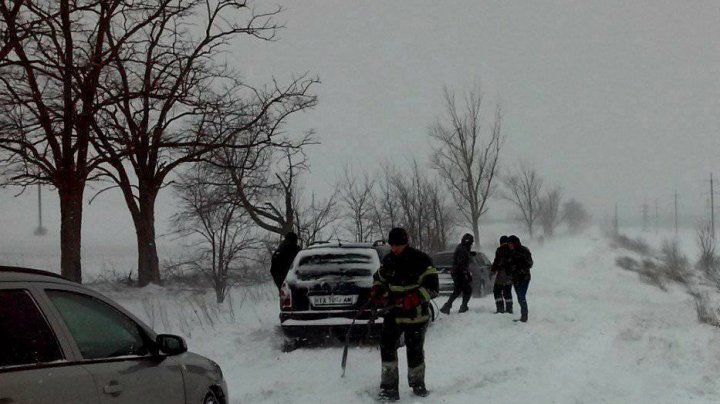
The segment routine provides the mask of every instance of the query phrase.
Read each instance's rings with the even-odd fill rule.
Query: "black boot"
[[[452,304],[451,302],[447,302],[440,308],[440,312],[445,314],[448,315],[450,314],[451,306],[452,308]]]
[[[399,392],[398,388],[382,387],[381,387],[379,392],[378,395],[378,400],[383,401],[398,401],[399,399]]]
[[[503,300],[496,300],[496,314],[501,313],[505,313],[505,309]]]
[[[510,302],[505,302],[506,312],[510,314],[514,313],[513,312],[513,305],[512,301],[508,301]]]
[[[468,311],[468,303],[471,297],[470,293],[464,293],[463,296],[461,305],[459,309],[459,313],[463,313]]]
[[[526,301],[519,301],[520,306],[521,310],[521,318],[515,321],[527,322],[528,320],[528,306]]]
[[[424,384],[420,384],[422,385],[418,385],[412,386],[412,390],[414,395],[422,397],[427,397],[429,393],[428,392]]]

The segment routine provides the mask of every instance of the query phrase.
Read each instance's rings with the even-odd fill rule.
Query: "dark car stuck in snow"
[[[334,336],[344,336],[355,320],[351,333],[356,336],[376,336],[382,325],[382,317],[377,319],[369,304],[369,296],[373,281],[373,275],[381,265],[378,250],[368,243],[326,243],[308,247],[298,253],[280,290],[280,321],[282,330],[288,341]]]

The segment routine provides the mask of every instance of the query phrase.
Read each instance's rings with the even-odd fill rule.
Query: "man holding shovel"
[[[429,395],[425,385],[424,338],[430,316],[431,299],[438,295],[438,276],[430,258],[427,254],[409,246],[407,232],[402,228],[394,228],[389,232],[388,241],[392,251],[384,257],[381,268],[374,274],[374,283],[371,293],[371,300],[375,306],[388,309],[383,321],[383,329],[380,343],[382,366],[380,391],[378,396],[380,400],[392,401],[399,400],[399,375],[397,349],[399,338],[404,332],[408,364],[408,381],[415,395],[423,397]]]

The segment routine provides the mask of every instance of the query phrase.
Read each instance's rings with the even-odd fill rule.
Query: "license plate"
[[[353,305],[356,303],[358,296],[356,295],[324,295],[322,296],[310,296],[311,301],[314,306],[346,306]]]

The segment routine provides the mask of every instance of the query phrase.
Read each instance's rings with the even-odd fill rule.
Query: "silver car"
[[[211,360],[189,352],[182,337],[156,333],[120,306],[100,294],[49,272],[20,268],[0,266],[0,403],[115,403],[120,404],[157,403],[226,404],[228,399],[226,384],[219,366]]]

